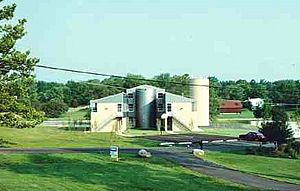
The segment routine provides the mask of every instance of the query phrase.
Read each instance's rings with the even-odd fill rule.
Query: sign
[[[119,148],[116,146],[111,146],[110,149],[110,153],[111,159],[118,161],[119,157]]]

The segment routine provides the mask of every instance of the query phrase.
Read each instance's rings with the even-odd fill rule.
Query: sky
[[[41,59],[39,64],[43,65],[120,75],[125,75],[129,73],[140,74],[148,78],[162,73],[166,73],[182,75],[186,73],[194,77],[202,77],[215,76],[221,80],[254,79],[264,79],[272,81],[283,79],[300,79],[300,1],[275,0],[253,0],[249,1],[227,0],[213,1],[209,0],[87,0],[6,0],[6,3],[16,2],[17,6],[16,14],[17,18],[25,18],[29,21],[26,25],[27,34],[17,45],[23,50],[31,50],[31,55]],[[36,69],[37,80],[55,81],[80,80],[90,79],[98,77],[60,72],[42,69]]]

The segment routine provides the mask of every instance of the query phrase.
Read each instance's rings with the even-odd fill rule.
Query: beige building
[[[114,95],[95,100],[90,100],[91,114],[91,132],[124,132],[127,128],[154,129],[168,131],[200,131],[202,127],[209,126],[209,83],[208,79],[197,79],[193,81],[194,86],[192,88],[193,98],[189,98],[167,92],[163,89],[147,85],[143,85],[129,89],[124,92]]]

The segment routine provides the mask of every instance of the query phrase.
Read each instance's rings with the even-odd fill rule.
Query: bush
[[[46,103],[41,104],[41,108],[40,109],[44,112],[45,112],[46,117],[48,117],[53,118],[58,117],[62,114],[68,111],[69,108],[67,104],[60,100],[54,99]]]
[[[295,150],[296,154],[300,154],[300,141],[294,141],[293,143],[292,141],[291,147]]]

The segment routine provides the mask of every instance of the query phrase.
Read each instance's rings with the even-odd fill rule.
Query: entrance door
[[[168,117],[167,120],[167,129],[168,131],[172,131],[172,117]]]

